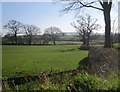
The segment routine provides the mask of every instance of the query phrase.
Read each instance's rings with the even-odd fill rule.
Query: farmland
[[[74,69],[78,67],[78,63],[85,57],[87,56],[88,52],[86,51],[79,50],[79,45],[57,45],[55,46],[3,46],[2,59],[3,60],[2,65],[3,66],[2,69],[3,77],[22,76],[28,75],[32,75],[40,73],[42,71],[50,71],[48,70],[57,71],[62,71],[67,70]]]
[[[69,44],[63,45],[45,45],[41,46],[35,45],[37,46],[30,45],[32,46],[23,45],[25,46],[15,45],[4,45],[2,48],[2,61],[3,59],[2,65],[2,69],[3,79],[5,79],[5,81],[3,81],[4,90],[15,90],[15,91],[12,92],[16,92],[16,90],[23,90],[25,91],[34,90],[38,90],[42,91],[47,90],[69,90],[68,88],[70,84],[79,90],[79,89],[76,85],[76,83],[82,83],[78,85],[79,87],[80,86],[80,91],[81,90],[86,90],[84,91],[82,92],[89,92],[87,90],[100,90],[100,92],[103,90],[107,90],[113,92],[111,91],[117,92],[118,88],[119,88],[118,84],[118,80],[117,71],[115,71],[109,76],[105,78],[100,77],[92,75],[90,75],[81,71],[79,72],[75,75],[73,71],[71,70],[78,70],[76,69],[79,65],[79,61],[80,63],[82,59],[88,56],[88,51],[83,50],[79,50],[80,45],[76,45],[80,43],[74,43],[74,45],[67,45]],[[14,85],[10,87],[6,80],[10,79],[8,78],[14,78]],[[89,85],[89,88],[87,89],[84,88],[87,86],[85,85]],[[119,44],[115,44],[116,47]],[[29,77],[30,79],[32,81],[29,81]],[[69,71],[70,72],[65,72],[65,71]],[[81,86],[80,85],[84,85],[86,86]],[[25,79],[26,81],[23,80]],[[24,81],[23,83],[21,82]],[[92,92],[94,91],[89,91]]]

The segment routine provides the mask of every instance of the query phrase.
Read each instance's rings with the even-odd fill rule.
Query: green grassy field
[[[53,71],[55,70],[62,71],[67,70],[74,69],[78,67],[78,63],[85,57],[87,56],[88,52],[86,51],[81,51],[77,48],[79,48],[79,45],[58,45],[54,46],[3,46],[2,49],[2,71],[3,77],[19,76],[32,75],[37,73],[37,74],[41,72],[41,71],[50,70],[52,69]]]

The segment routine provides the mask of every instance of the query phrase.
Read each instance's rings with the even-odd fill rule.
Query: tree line
[[[39,44],[48,44],[49,41],[52,41],[54,45],[56,44],[56,40],[59,40],[60,37],[64,35],[64,34],[61,30],[60,28],[56,27],[50,27],[46,29],[45,30],[43,34],[44,35],[40,35],[41,31],[40,33],[40,28],[36,27],[38,26],[25,24],[19,22],[15,20],[12,20],[10,21],[6,24],[4,26],[5,29],[9,30],[8,34],[4,36],[6,37],[3,38],[9,39],[10,42],[12,42],[12,44],[23,44],[25,43],[23,42],[27,42],[24,44],[29,44],[30,46],[32,43],[33,37],[35,42],[35,40],[40,40]],[[92,19],[90,15],[85,15],[87,16],[82,16],[78,17],[78,20],[77,18],[76,23],[74,22],[70,24],[76,29],[78,36],[80,40],[78,40],[83,42],[83,45],[88,45],[86,46],[90,45],[90,41],[91,33],[94,31],[92,30],[96,30],[100,29],[100,25],[98,23],[97,25],[97,20],[93,18]],[[22,32],[24,35],[19,35],[17,34],[21,34]]]
[[[18,44],[27,44],[31,45],[32,43],[33,38],[37,40],[40,40],[40,44],[41,44],[41,40],[43,44],[47,44],[49,41],[53,41],[54,46],[56,44],[56,40],[58,40],[60,36],[63,36],[64,35],[60,28],[56,27],[50,27],[46,29],[45,30],[42,36],[41,33],[40,28],[36,27],[38,26],[32,25],[24,24],[18,21],[14,20],[10,20],[7,24],[5,24],[3,28],[9,30],[9,31],[4,37],[3,42],[7,42],[8,39],[8,43],[17,45]],[[23,35],[20,35],[21,34]],[[4,41],[5,40],[7,41]]]
[[[60,28],[56,27],[50,27],[45,29],[43,34],[41,34],[40,28],[36,27],[38,26],[32,25],[24,24],[18,21],[14,20],[9,20],[7,24],[5,24],[3,28],[9,30],[9,32],[4,36],[2,40],[3,40],[2,43],[5,44],[16,44],[14,45],[21,44],[29,44],[27,45],[36,44],[48,44],[51,40],[53,44],[56,45],[56,41],[60,41],[61,40],[66,41],[65,39],[61,39],[59,38],[65,35],[61,30]],[[86,16],[78,16],[75,22],[72,22],[71,25],[72,26],[74,27],[77,33],[77,35],[74,35],[76,40],[72,39],[68,39],[71,41],[81,41],[84,43],[81,45],[89,46],[90,44],[90,40],[92,43],[92,40],[101,40],[98,38],[102,37],[102,40],[106,39],[101,35],[102,36],[98,35],[94,34],[94,35],[92,34],[94,30],[98,30],[102,27],[97,23],[97,19],[92,18],[89,14],[84,15]],[[115,33],[113,33],[111,38],[112,43],[117,42],[119,42],[120,40],[118,38],[119,34]],[[23,35],[20,35],[21,34]]]

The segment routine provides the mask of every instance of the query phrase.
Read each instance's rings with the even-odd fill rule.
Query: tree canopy
[[[57,27],[50,27],[46,29],[45,30],[44,35],[45,35],[49,36],[52,40],[54,45],[56,44],[56,40],[61,36],[63,35],[63,32],[61,31],[62,30]]]

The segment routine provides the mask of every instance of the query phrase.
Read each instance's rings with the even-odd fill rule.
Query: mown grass
[[[57,71],[55,70],[62,71],[66,70],[75,69],[77,66],[78,68],[78,63],[85,57],[87,56],[88,52],[89,51],[81,51],[77,48],[79,48],[79,45],[57,45],[55,46],[3,46],[2,49],[2,76],[4,77],[19,76],[32,75],[40,73],[42,71],[50,71],[48,70]]]

